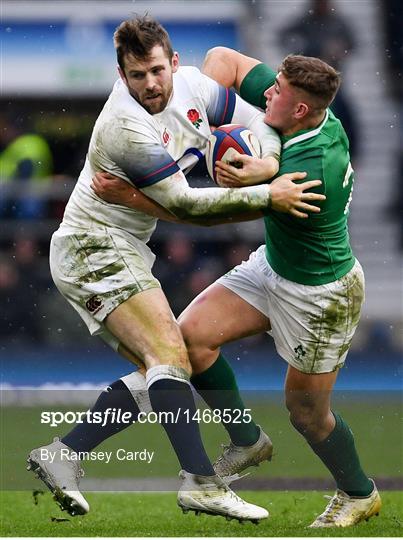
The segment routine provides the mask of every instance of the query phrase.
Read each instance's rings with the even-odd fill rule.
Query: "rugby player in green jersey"
[[[348,235],[347,220],[353,187],[354,173],[350,163],[348,139],[340,122],[328,108],[340,84],[339,74],[330,66],[319,59],[300,56],[287,56],[276,73],[263,63],[232,50],[220,47],[212,50],[207,57],[202,71],[227,87],[234,86],[246,100],[265,110],[265,122],[279,131],[282,139],[282,151],[279,174],[297,170],[307,172],[306,180],[319,177],[324,182],[315,190],[326,195],[326,200],[320,202],[321,212],[309,215],[309,219],[299,219],[289,214],[265,212],[266,245],[259,248],[249,259],[218,280],[196,298],[180,317],[180,324],[188,349],[193,370],[193,380],[219,378],[227,367],[219,349],[224,343],[266,331],[273,336],[277,351],[289,363],[285,384],[285,398],[292,425],[300,432],[334,477],[338,489],[323,513],[312,523],[310,527],[343,527],[355,524],[379,512],[381,500],[374,483],[362,470],[351,431],[341,416],[332,412],[330,406],[331,393],[339,370],[343,365],[359,320],[364,294],[364,278],[361,266],[352,253]],[[217,161],[218,179],[223,186],[239,186],[262,181],[259,160],[239,155],[234,158],[244,163],[241,170]],[[231,443],[221,458],[222,467],[215,469],[223,476],[235,473],[235,462],[247,458],[248,446],[238,447]],[[249,453],[257,443],[251,439]]]
[[[288,363],[285,390],[291,423],[304,437],[332,474],[339,488],[323,513],[312,523],[312,527],[343,527],[355,524],[379,512],[381,500],[374,484],[362,470],[349,427],[342,418],[330,410],[330,397],[339,369],[343,364],[359,320],[364,294],[364,279],[361,267],[351,251],[348,237],[347,218],[354,176],[349,160],[348,141],[342,126],[328,108],[340,84],[339,73],[319,59],[294,56],[285,59],[277,74],[261,62],[226,48],[216,48],[209,52],[203,71],[225,86],[233,86],[250,102],[266,110],[265,122],[280,132],[283,144],[279,175],[295,171],[307,171],[306,180],[321,178],[323,183],[315,190],[327,196],[320,204],[321,212],[307,214],[304,207],[287,214],[268,211],[265,216],[266,244],[251,255],[250,259],[221,278],[193,301],[179,319],[193,369],[192,383],[213,410],[244,410],[231,366],[220,353],[220,347],[227,342],[262,332],[272,334],[278,352]],[[272,457],[271,439],[252,421],[239,424],[231,420],[224,425],[232,440],[214,465],[215,471],[228,479],[252,465]],[[138,208],[163,219],[168,219],[158,208],[153,208],[139,192],[134,198],[132,187],[98,174],[93,186],[99,196],[112,202]],[[241,170],[217,161],[219,183],[226,186],[243,186],[267,181],[261,160],[239,155],[236,159],[244,164]],[[305,203],[310,201],[304,192]]]

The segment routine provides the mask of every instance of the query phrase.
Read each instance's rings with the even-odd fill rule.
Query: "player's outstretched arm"
[[[233,87],[239,91],[242,81],[252,68],[261,63],[259,60],[242,54],[232,49],[224,47],[215,47],[207,52],[202,68],[202,72],[222,85],[228,88]]]
[[[270,187],[266,184],[258,186],[230,189],[208,188],[190,188],[182,172],[179,172],[143,190],[162,208],[149,206],[147,212],[145,200],[130,196],[126,186],[122,199],[118,202],[118,189],[114,189],[108,201],[139,209],[137,203],[141,205],[141,210],[163,219],[207,226],[222,223],[244,221],[258,218],[263,210],[270,209],[280,212],[289,213],[295,217],[308,218],[307,212],[320,212],[320,208],[309,203],[316,201],[322,201],[326,199],[325,195],[314,193],[305,193],[305,191],[321,185],[321,180],[312,180],[297,185],[295,181],[305,178],[306,172],[296,172],[285,174],[273,181]],[[99,172],[93,180],[92,188],[97,195],[101,195],[99,187],[101,181]],[[103,178],[102,183],[103,198],[107,200],[105,180]],[[176,220],[171,218],[171,213],[180,219]],[[114,178],[114,182],[119,181],[128,184],[122,180]],[[164,208],[168,213],[160,212]],[[115,182],[114,188],[118,187]]]
[[[129,184],[124,180],[105,172],[99,172],[93,177],[91,187],[97,196],[109,203],[125,206],[152,216],[159,219],[170,222],[197,225],[206,227],[216,225],[228,223],[235,223],[259,219],[263,216],[263,212],[246,212],[239,215],[220,218],[212,218],[208,216],[198,218],[180,219],[156,202],[134,187]]]
[[[233,217],[246,212],[266,210],[270,203],[270,187],[266,184],[244,187],[238,189],[204,188],[194,188],[190,187],[182,171],[180,170],[156,183],[146,186],[142,190],[145,194],[160,204],[181,219],[190,220],[188,219],[222,218]]]

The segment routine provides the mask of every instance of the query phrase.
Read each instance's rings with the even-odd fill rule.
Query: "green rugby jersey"
[[[281,276],[289,280],[306,285],[319,285],[335,281],[349,272],[356,261],[350,246],[347,224],[348,213],[353,187],[354,173],[350,163],[348,137],[339,121],[328,108],[325,118],[317,128],[302,130],[288,137],[282,136],[282,152],[278,176],[294,171],[307,172],[307,177],[299,182],[317,179],[322,180],[322,185],[312,191],[325,194],[327,199],[316,204],[322,209],[319,214],[310,213],[307,219],[296,218],[288,214],[270,211],[265,214],[266,257],[273,270]],[[255,105],[265,109],[266,101],[263,92],[274,83],[276,73],[264,64],[258,64],[246,76],[241,85],[240,93],[243,98]]]

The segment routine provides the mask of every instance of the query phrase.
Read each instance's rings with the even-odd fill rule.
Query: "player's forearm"
[[[254,117],[253,115],[247,126],[257,137],[261,146],[261,156],[263,159],[271,157],[275,158],[277,162],[280,160],[281,148],[281,141],[278,133],[264,122],[264,114],[259,112]]]
[[[270,188],[266,185],[255,186],[242,188],[229,189],[211,188],[191,188],[170,204],[168,210],[178,217],[184,219],[205,217],[214,218],[223,218],[230,217],[250,211],[258,210],[262,210],[268,207],[270,200]]]
[[[133,188],[130,194],[123,199],[118,203],[130,208],[139,211],[157,218],[164,221],[178,223],[207,227],[224,224],[236,223],[260,219],[264,215],[262,211],[246,212],[242,214],[219,218],[206,215],[198,217],[189,217],[186,219],[181,219],[150,198],[140,191]]]
[[[143,189],[144,193],[181,219],[190,219],[202,217],[221,218],[229,217],[247,212],[267,209],[270,203],[270,189],[268,185],[263,185],[234,189],[208,188],[191,188],[188,184],[182,173],[177,173],[158,183]]]
[[[139,190],[133,189],[131,194],[119,203],[125,206],[152,216],[164,221],[176,223],[188,224],[197,226],[208,227],[217,225],[244,222],[259,219],[264,215],[262,211],[248,212],[237,215],[218,218],[206,215],[198,217],[189,217],[186,219],[181,219],[173,214],[162,206],[148,197]]]
[[[267,178],[271,178],[275,176],[278,172],[279,170],[279,159],[278,159],[274,157],[268,157],[263,160],[265,164],[266,172],[266,174],[271,176],[267,176]]]
[[[189,217],[186,219],[181,219],[173,214],[162,206],[148,197],[139,190],[133,189],[131,194],[119,203],[125,206],[152,216],[164,221],[178,223],[207,227],[224,224],[237,223],[259,219],[264,216],[263,211],[247,212],[237,215],[219,218],[206,215],[198,217]]]

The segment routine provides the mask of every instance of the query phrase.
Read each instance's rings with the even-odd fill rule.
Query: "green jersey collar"
[[[324,118],[320,125],[316,128],[308,130],[300,131],[298,135],[294,135],[289,139],[286,137],[282,137],[283,145],[283,150],[284,150],[293,145],[306,140],[314,137],[319,134],[322,128],[328,120],[329,114],[328,109],[326,109],[325,117]]]

